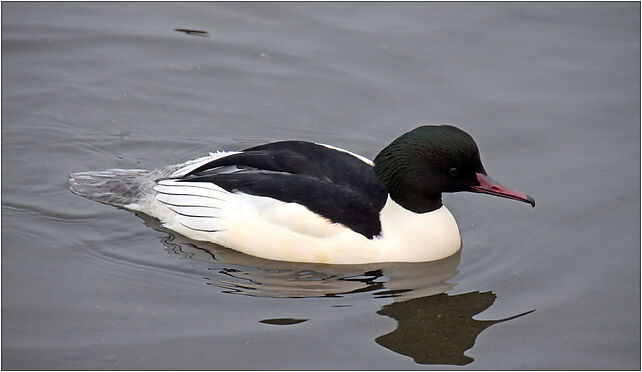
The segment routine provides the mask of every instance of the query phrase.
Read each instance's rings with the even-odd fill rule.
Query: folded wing
[[[284,141],[258,146],[213,159],[195,167],[174,180],[192,185],[205,184],[213,184],[229,192],[241,193],[272,198],[288,203],[297,203],[335,223],[339,223],[371,239],[381,232],[379,213],[386,201],[387,191],[376,176],[371,165],[362,158],[343,150],[303,141]],[[182,208],[175,212],[189,214],[193,211]],[[208,212],[202,209],[198,210],[199,216],[206,217]]]

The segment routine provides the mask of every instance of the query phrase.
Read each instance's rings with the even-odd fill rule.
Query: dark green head
[[[387,188],[393,200],[408,210],[419,213],[429,212],[441,206],[441,193],[464,191],[482,192],[524,201],[534,205],[532,198],[504,187],[489,180],[480,158],[478,147],[470,135],[454,126],[446,125],[435,126],[430,125],[417,128],[400,136],[378,154],[374,161],[375,173]]]

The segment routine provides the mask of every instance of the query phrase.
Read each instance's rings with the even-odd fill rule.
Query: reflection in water
[[[460,252],[441,260],[421,263],[386,263],[359,265],[335,265],[296,263],[267,260],[251,256],[210,243],[193,241],[164,229],[156,220],[140,215],[148,226],[170,234],[162,240],[169,252],[181,255],[186,258],[207,262],[215,275],[207,276],[208,284],[222,288],[224,293],[273,298],[341,297],[351,294],[371,292],[375,298],[392,298],[393,302],[380,309],[377,314],[395,319],[399,324],[394,331],[376,338],[376,343],[394,352],[411,357],[418,364],[438,364],[465,365],[474,360],[463,353],[473,346],[478,335],[492,325],[526,315],[531,311],[500,320],[476,320],[472,317],[489,308],[497,297],[493,292],[473,292],[455,295],[449,295],[445,293],[457,284],[447,282],[458,273],[457,267],[460,262]],[[260,320],[261,324],[290,325],[304,322],[308,319],[277,318]],[[350,307],[344,304],[334,307]]]
[[[189,35],[202,36],[207,36],[209,35],[207,31],[190,29],[180,28],[176,28],[175,31],[179,32],[183,32]]]
[[[248,255],[210,243],[193,241],[178,235],[172,235],[162,241],[170,253],[176,253],[188,258],[210,263],[210,270],[217,274],[206,277],[208,284],[221,287],[225,293],[263,297],[282,298],[331,297],[342,297],[348,294],[371,292],[377,298],[393,298],[397,301],[443,293],[455,285],[446,281],[458,274],[457,267],[460,261],[460,252],[439,261],[416,263],[387,263],[352,265],[338,265],[297,263],[268,260]]]
[[[259,321],[261,323],[273,325],[290,325],[302,323],[308,320],[309,319],[304,319],[282,318],[275,318],[273,319],[266,319]]]
[[[484,330],[494,324],[516,318],[527,314],[531,311],[501,320],[478,321],[472,317],[488,308],[495,302],[496,295],[491,292],[471,292],[452,296],[443,293],[427,297],[416,298],[402,302],[395,302],[385,306],[376,313],[396,319],[398,323],[397,329],[376,339],[377,343],[395,352],[411,357],[419,364],[446,364],[465,365],[474,360],[463,353],[473,346],[478,335]]]

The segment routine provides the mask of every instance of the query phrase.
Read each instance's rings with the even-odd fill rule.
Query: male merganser
[[[437,260],[452,255],[460,249],[461,243],[458,227],[452,215],[440,200],[443,192],[468,191],[493,195],[535,204],[533,198],[500,185],[489,178],[481,162],[478,147],[470,135],[454,126],[420,126],[400,136],[378,154],[373,162],[362,156],[332,146],[301,141],[274,142],[239,151],[219,152],[195,160],[150,171],[114,169],[100,172],[83,172],[70,175],[70,191],[93,200],[155,217],[167,228],[194,240],[209,241],[251,255],[273,260],[337,264],[356,264],[382,262],[416,262]]]

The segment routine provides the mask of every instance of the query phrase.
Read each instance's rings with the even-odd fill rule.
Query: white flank
[[[285,203],[268,198],[239,194],[235,194],[238,198],[235,203],[235,208],[227,210],[226,218],[222,221],[225,231],[218,235],[217,243],[251,255],[275,260],[318,263],[345,264],[358,264],[380,262],[419,262],[435,260],[450,256],[459,250],[461,245],[460,236],[455,220],[446,207],[428,213],[418,214],[406,210],[389,198],[381,213],[382,233],[380,237],[369,239],[340,224],[333,223],[302,206],[294,203]],[[261,200],[269,202],[261,206]]]
[[[449,256],[459,250],[461,244],[456,222],[445,206],[430,213],[418,214],[405,210],[389,198],[381,213],[382,235],[369,239],[340,224],[333,223],[329,220],[310,211],[302,205],[282,202],[271,198],[228,192],[212,184],[183,182],[163,179],[155,188],[157,194],[153,199],[136,209],[160,219],[164,226],[194,240],[209,241],[254,256],[275,260],[299,262],[342,264],[358,264],[378,262],[418,262],[436,260]]]

